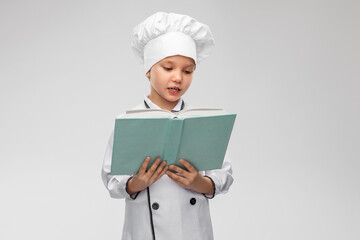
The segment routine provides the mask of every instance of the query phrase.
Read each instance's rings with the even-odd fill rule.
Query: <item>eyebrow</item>
[[[166,60],[165,63],[174,63],[174,61],[168,60]],[[194,66],[196,65],[192,63],[189,64],[184,67]]]

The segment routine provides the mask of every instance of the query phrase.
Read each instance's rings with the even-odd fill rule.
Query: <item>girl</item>
[[[226,193],[233,182],[231,164],[228,156],[226,153],[221,170],[198,171],[186,160],[180,158],[180,163],[187,169],[185,170],[174,165],[166,165],[166,159],[156,159],[148,169],[151,159],[147,156],[136,175],[110,175],[114,130],[109,139],[102,170],[103,181],[112,198],[126,198],[125,217],[122,239],[144,240],[148,239],[167,240],[213,239],[213,234],[210,216],[208,200],[220,193]],[[144,97],[144,101],[133,109],[160,108],[175,112],[190,108],[189,104],[184,102],[182,97],[191,85],[194,71],[198,62],[209,56],[214,45],[214,41],[209,27],[188,16],[173,13],[157,12],[134,28],[132,43],[133,51],[144,65],[145,74],[150,83],[150,94]]]

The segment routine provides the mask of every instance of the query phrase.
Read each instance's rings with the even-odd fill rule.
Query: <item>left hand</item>
[[[178,160],[187,170],[185,170],[175,165],[170,165],[169,168],[170,169],[175,171],[180,174],[176,174],[168,170],[167,170],[166,174],[175,182],[181,186],[185,188],[193,190],[197,192],[202,193],[209,195],[213,194],[213,189],[212,182],[209,178],[205,177],[194,167],[188,162],[183,159]]]

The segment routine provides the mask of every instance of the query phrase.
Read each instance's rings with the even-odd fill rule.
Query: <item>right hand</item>
[[[162,163],[160,158],[157,158],[155,162],[152,165],[146,172],[146,170],[150,161],[150,157],[147,157],[142,164],[137,174],[132,177],[128,183],[128,187],[127,189],[129,194],[131,195],[135,194],[135,193],[143,190],[159,179],[165,174],[168,169],[168,166],[166,165],[166,161],[162,161]]]

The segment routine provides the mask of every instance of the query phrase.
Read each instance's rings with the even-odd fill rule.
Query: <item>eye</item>
[[[163,68],[167,71],[171,71],[172,69],[173,68],[165,67]]]
[[[187,74],[190,74],[194,71],[183,71]]]

